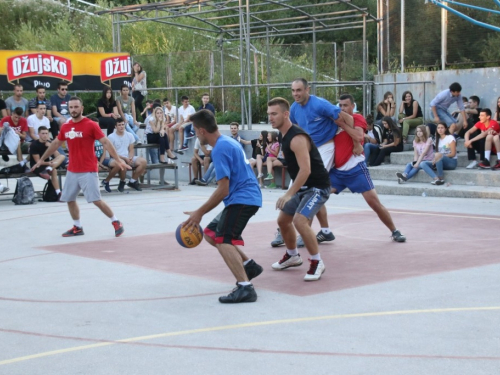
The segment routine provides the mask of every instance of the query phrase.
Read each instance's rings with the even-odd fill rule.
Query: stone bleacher
[[[468,169],[464,168],[470,163],[467,159],[467,151],[464,145],[464,139],[459,139],[457,146],[458,165],[456,170],[444,171],[445,184],[438,186],[430,184],[432,178],[422,170],[414,177],[404,184],[399,184],[395,172],[403,172],[407,163],[413,162],[413,149],[412,144],[414,137],[414,129],[412,129],[408,138],[409,144],[405,144],[403,152],[390,154],[382,165],[368,168],[377,191],[380,194],[421,196],[424,192],[426,196],[468,198],[487,198],[500,199],[500,171],[477,169]],[[491,160],[493,166],[496,162],[496,155],[492,155]],[[477,154],[476,159],[480,160]]]

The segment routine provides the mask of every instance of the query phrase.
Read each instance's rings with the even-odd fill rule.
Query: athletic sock
[[[53,168],[49,166],[49,167],[46,168],[46,171],[50,172],[54,169]]]
[[[491,154],[491,150],[487,150],[486,152],[485,150],[485,159],[489,161],[490,159]]]
[[[136,180],[131,178],[129,181],[130,183],[134,183]]]
[[[252,283],[243,281],[244,282],[238,282],[238,286],[239,285],[243,286],[252,285]]]
[[[75,226],[81,228],[81,225],[80,220],[73,220]]]
[[[288,249],[286,250],[287,254],[291,256],[295,256],[299,254],[297,248],[296,248],[292,250]]]
[[[500,161],[500,152],[497,152],[497,162]]]
[[[252,259],[248,259],[248,260],[243,262],[244,267],[245,266],[250,262],[252,261]]]
[[[22,160],[20,163],[20,164],[23,168],[24,166],[27,162],[26,160]]]
[[[119,220],[117,218],[114,214],[111,219],[112,222],[117,221]]]
[[[62,191],[59,189],[54,190],[56,191],[56,194],[58,194]]]
[[[321,228],[321,230],[324,234],[328,234],[332,232],[331,231],[330,228]]]
[[[317,261],[321,260],[321,258],[320,253],[313,255],[311,255],[311,260],[319,260]]]

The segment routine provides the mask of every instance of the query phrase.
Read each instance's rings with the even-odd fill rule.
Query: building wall
[[[376,112],[376,104],[382,100],[385,92],[390,90],[394,95],[398,110],[402,100],[402,95],[404,91],[408,90],[412,92],[414,97],[421,105],[426,120],[430,120],[430,102],[439,92],[448,88],[451,83],[456,82],[462,84],[462,95],[469,97],[476,94],[480,99],[480,108],[490,108],[494,114],[496,107],[497,100],[500,95],[500,68],[481,68],[479,69],[470,69],[456,70],[436,71],[412,73],[394,73],[375,76],[374,96],[375,100],[374,115]],[[423,82],[425,81],[432,81],[429,83],[411,83],[414,82]],[[454,110],[456,106],[451,106],[450,111]],[[396,82],[398,84],[382,84]]]

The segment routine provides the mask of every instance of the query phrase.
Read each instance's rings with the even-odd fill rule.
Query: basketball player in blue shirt
[[[292,82],[292,92],[295,102],[291,105],[290,112],[290,121],[300,127],[307,132],[318,149],[327,172],[334,166],[334,138],[337,132],[338,127],[335,121],[345,123],[348,127],[353,127],[354,122],[352,117],[346,113],[341,111],[339,107],[330,103],[325,99],[310,94],[310,88],[307,81],[303,78],[298,78]],[[321,229],[316,236],[318,243],[335,240],[335,237],[329,227],[326,208],[324,205],[316,215],[320,223]],[[358,142],[355,146],[353,152],[358,155],[363,153],[363,148]]]
[[[209,144],[213,147],[211,155],[215,168],[218,187],[206,203],[193,212],[184,212],[190,216],[183,224],[184,227],[197,227],[204,215],[219,205],[223,200],[225,207],[204,230],[204,237],[212,246],[216,247],[237,281],[237,287],[229,295],[220,297],[219,302],[225,303],[256,302],[257,295],[250,280],[262,273],[262,267],[253,260],[248,258],[238,245],[245,245],[241,235],[250,218],[254,215],[262,205],[262,195],[257,180],[240,144],[233,139],[220,133],[213,113],[204,109],[197,112],[190,117],[201,145]]]

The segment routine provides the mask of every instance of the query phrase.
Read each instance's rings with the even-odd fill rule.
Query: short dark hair
[[[65,81],[61,81],[57,83],[59,84],[58,85],[57,88],[60,89],[62,85],[63,86],[68,86],[68,83]]]
[[[354,100],[353,96],[347,93],[340,95],[339,101],[340,100],[350,100],[351,104],[354,104]]]
[[[38,101],[36,104],[36,108],[37,108],[42,105],[46,106],[46,103],[42,101]]]
[[[48,131],[49,129],[48,128],[44,126],[40,126],[38,129],[38,133],[39,132],[46,130]]]
[[[205,129],[209,133],[213,133],[218,130],[218,128],[214,114],[210,111],[205,109],[201,109],[189,117],[195,127]]]
[[[71,96],[68,102],[71,101],[79,101],[81,105],[83,105],[83,101],[80,97],[76,96]]]
[[[124,123],[124,119],[120,116],[117,116],[115,120],[116,122],[115,126],[119,123]]]
[[[189,100],[189,97],[185,95],[184,94],[181,98],[181,102],[185,100]]]
[[[201,97],[208,96],[210,96],[209,93],[203,93]]]
[[[308,86],[308,82],[305,78],[299,77],[301,78],[297,78],[292,81],[292,83],[297,82],[301,82],[304,86],[304,88],[307,88]]]
[[[14,87],[14,88],[18,87],[23,88],[23,86],[22,85],[18,83],[19,84],[15,84]]]
[[[168,98],[164,98],[163,101],[164,102],[166,102],[170,100]]]
[[[232,122],[231,121],[230,126],[235,126],[239,127],[239,123],[237,122]]]
[[[486,115],[491,117],[492,115],[492,113],[490,109],[488,108],[484,108],[480,110],[480,114],[481,112],[486,114]]]
[[[268,107],[270,106],[279,105],[280,107],[283,111],[288,111],[290,110],[290,106],[289,102],[285,99],[281,97],[275,97],[268,102]]]
[[[459,83],[456,82],[452,83],[449,87],[450,91],[453,92],[460,92],[462,91],[462,87]]]
[[[38,85],[35,87],[35,91],[38,92],[39,89],[46,89],[46,87],[42,85]]]
[[[154,110],[156,108],[161,107],[161,103],[159,103],[155,101],[154,101],[152,106],[152,110]]]
[[[469,99],[475,102],[479,105],[480,103],[480,98],[478,96],[474,95],[471,95]]]
[[[19,107],[16,107],[13,112],[13,114],[15,114],[19,116],[21,116],[25,113],[24,112],[23,108]]]
[[[462,96],[462,101],[464,102],[468,102],[468,98],[464,96]]]
[[[127,84],[122,84],[120,88],[120,92],[123,88],[127,88],[130,89],[129,85]]]

